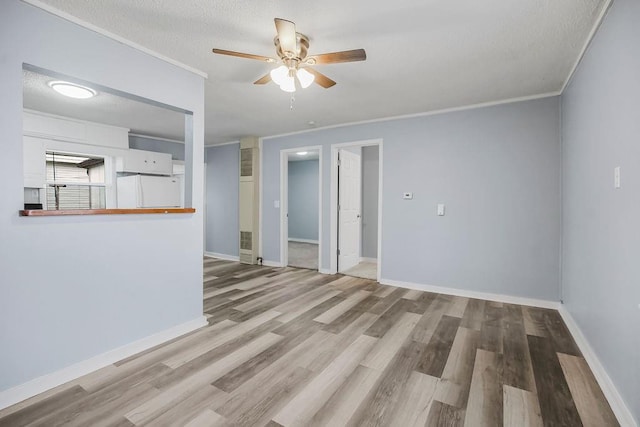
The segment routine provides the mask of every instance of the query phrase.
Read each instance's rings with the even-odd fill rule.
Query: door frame
[[[337,253],[338,247],[338,211],[337,207],[338,203],[338,153],[340,149],[352,147],[378,146],[379,154],[378,200],[378,234],[377,281],[380,282],[381,276],[382,254],[382,214],[383,200],[382,196],[383,184],[383,139],[373,139],[333,144],[331,146],[330,209],[330,273],[335,275],[338,271]]]
[[[317,150],[319,154],[318,162],[318,265],[318,272],[322,269],[321,265],[323,241],[322,225],[323,199],[323,153],[321,144],[314,146],[306,146],[280,150],[280,264],[285,268],[288,264],[288,225],[287,221],[288,203],[288,158],[289,154],[303,151],[313,151]]]

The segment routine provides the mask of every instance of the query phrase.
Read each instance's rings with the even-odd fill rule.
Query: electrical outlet
[[[437,215],[440,216],[444,216],[445,214],[445,205],[443,204],[438,204],[437,207]]]

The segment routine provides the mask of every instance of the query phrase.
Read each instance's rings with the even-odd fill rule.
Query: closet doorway
[[[331,270],[347,275],[380,281],[381,243],[381,222],[382,154],[382,140],[374,140],[332,145],[331,204]]]

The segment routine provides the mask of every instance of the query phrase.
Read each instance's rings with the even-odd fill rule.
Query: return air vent
[[[240,241],[240,262],[247,264],[256,264],[258,256],[258,223],[259,219],[258,215],[259,203],[259,141],[257,137],[248,137],[240,139],[240,183],[239,187],[240,199],[239,209]]]
[[[241,231],[240,234],[240,249],[245,250],[251,250],[252,248],[252,232]]]
[[[248,177],[252,176],[253,164],[252,165],[253,152],[253,148],[245,148],[241,150],[241,157],[240,172],[241,170],[240,177]]]

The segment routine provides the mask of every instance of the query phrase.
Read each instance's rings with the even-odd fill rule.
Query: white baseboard
[[[307,243],[315,244],[319,244],[319,241],[317,240],[306,239],[298,238],[291,238],[292,237],[288,238],[289,243],[290,242]]]
[[[121,360],[207,325],[207,320],[204,315],[195,319],[114,349],[80,362],[46,375],[41,376],[7,390],[0,392],[0,410],[19,402],[90,373]]]
[[[205,251],[204,254],[205,256],[224,260],[233,261],[239,261],[239,256],[230,255],[212,252]]]
[[[283,267],[283,265],[278,261],[263,260],[263,265],[269,267]]]
[[[586,361],[594,375],[598,383],[609,403],[621,426],[636,427],[638,426],[632,414],[625,403],[611,379],[573,317],[562,304],[558,311],[563,319]]]
[[[471,298],[481,299],[505,303],[516,304],[541,308],[560,309],[560,302],[505,295],[465,290],[452,288],[427,285],[381,278],[380,282],[381,284],[417,290],[435,293]]]
[[[377,263],[377,258],[364,257],[360,257],[360,262]]]
[[[319,268],[319,273],[329,275],[336,274],[333,272],[329,269],[325,269],[321,268],[320,270]]]

